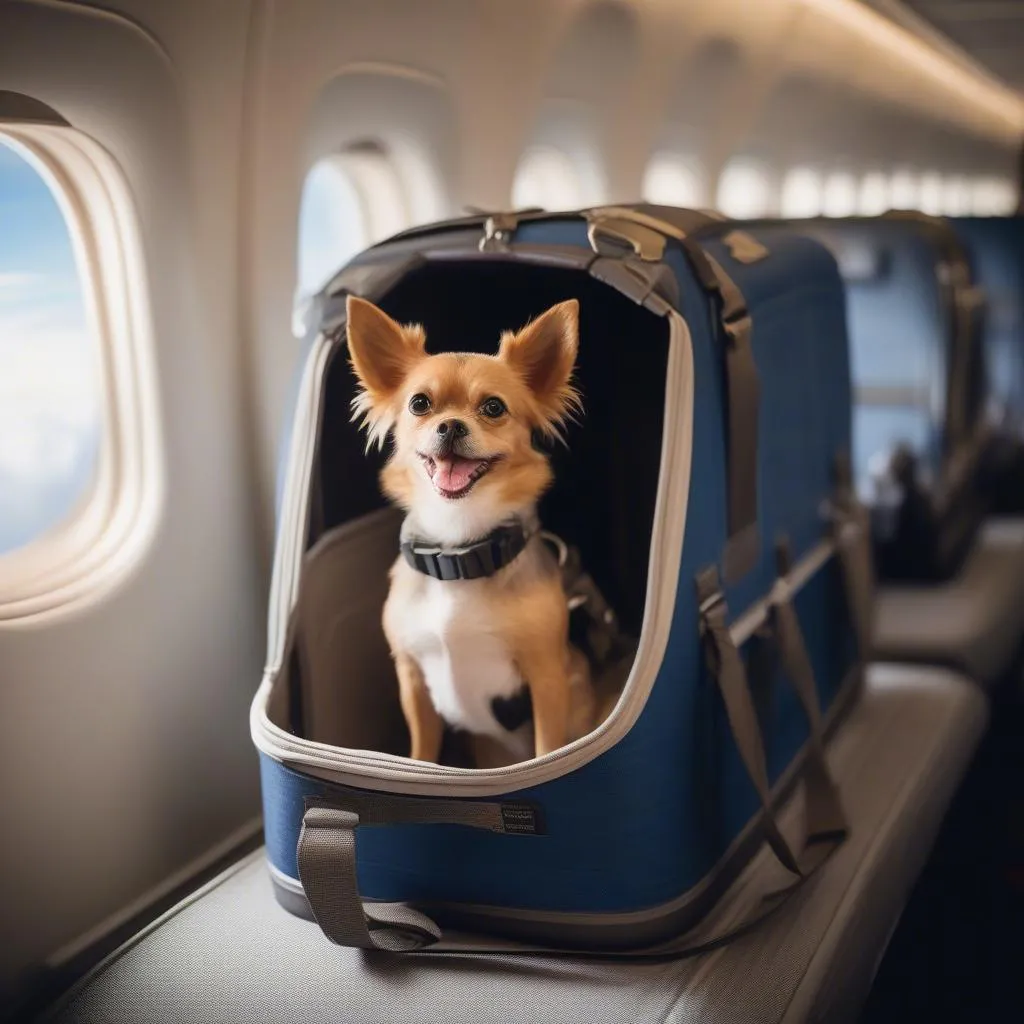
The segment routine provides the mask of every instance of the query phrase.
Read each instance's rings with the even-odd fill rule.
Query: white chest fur
[[[424,576],[414,598],[390,609],[389,619],[400,645],[419,663],[433,703],[440,715],[450,724],[477,734],[493,736],[507,745],[520,746],[519,729],[513,737],[496,720],[491,702],[496,697],[509,697],[521,690],[523,681],[514,663],[491,611],[492,603],[481,599],[481,589],[488,581],[440,581]],[[527,728],[525,740],[529,742],[532,735]]]

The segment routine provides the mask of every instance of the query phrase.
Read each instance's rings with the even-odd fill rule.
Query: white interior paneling
[[[66,4],[11,3],[0,8],[0,86],[40,98],[107,149],[122,169],[135,202],[152,312],[166,485],[160,528],[127,578],[94,602],[57,622],[0,626],[0,831],[7,839],[0,854],[0,981],[4,982],[158,885],[258,813],[258,787],[246,725],[246,707],[259,674],[263,593],[255,552],[236,305],[237,154],[246,6],[222,5],[202,16],[183,10],[177,20],[188,54],[178,51],[171,33],[160,41],[117,17]],[[202,96],[202,113],[187,101]]]

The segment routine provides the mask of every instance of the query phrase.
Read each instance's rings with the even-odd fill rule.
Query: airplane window
[[[653,155],[645,172],[642,189],[645,200],[652,203],[692,208],[702,208],[707,202],[704,178],[700,164],[693,158],[667,153]]]
[[[961,216],[968,215],[971,211],[973,195],[969,180],[961,176],[948,178],[943,184],[942,191],[941,213],[951,216]]]
[[[299,216],[298,286],[300,293],[314,292],[348,259],[368,244],[368,227],[360,198],[353,182],[343,168],[330,158],[320,162],[312,168],[304,185]]]
[[[861,216],[876,216],[886,211],[890,204],[890,197],[889,183],[885,175],[880,172],[869,172],[863,178],[860,184],[857,211]]]
[[[978,216],[1000,216],[1014,213],[1017,199],[1016,191],[1011,182],[996,178],[987,177],[976,180],[971,187],[971,212]]]
[[[849,216],[856,212],[858,201],[858,191],[856,179],[853,174],[843,171],[836,171],[829,174],[825,182],[822,192],[822,213],[831,217],[842,217]]]
[[[911,210],[916,209],[918,204],[919,189],[916,177],[909,171],[902,170],[894,173],[890,180],[890,203],[893,209]]]
[[[822,211],[822,187],[820,174],[811,167],[796,167],[788,172],[783,183],[780,203],[782,216],[789,218],[814,217]]]
[[[772,187],[767,173],[761,165],[745,159],[734,159],[724,168],[720,178],[717,193],[717,205],[720,211],[728,216],[742,219],[764,216],[770,213],[773,203]]]
[[[1006,215],[1014,213],[1018,206],[1018,190],[1016,186],[1008,180],[1004,180],[997,186],[997,193],[998,199],[997,208],[999,215]]]
[[[580,172],[570,157],[561,150],[546,145],[532,147],[525,152],[517,168],[512,189],[512,202],[516,209],[539,207],[549,210],[565,210],[578,209],[584,205],[584,186]]]
[[[293,330],[300,335],[305,332],[302,315],[306,301],[321,288],[334,273],[364,248],[409,226],[411,219],[405,190],[394,165],[386,152],[375,144],[353,147],[321,159],[311,168],[304,183],[299,216],[297,287]]]
[[[86,307],[75,250],[59,197],[30,154],[0,135],[0,555],[21,547],[67,520],[91,486],[96,473],[101,436],[99,351]]]
[[[919,184],[918,207],[924,213],[935,216],[941,215],[945,212],[949,212],[946,208],[946,186],[941,176],[933,171],[923,175]]]

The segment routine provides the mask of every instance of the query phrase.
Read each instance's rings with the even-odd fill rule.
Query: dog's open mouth
[[[470,458],[452,454],[444,456],[432,456],[418,453],[424,464],[428,476],[438,494],[447,499],[457,499],[467,495],[476,482],[486,474],[498,460],[497,456],[485,458]]]

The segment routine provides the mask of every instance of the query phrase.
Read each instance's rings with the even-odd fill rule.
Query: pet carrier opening
[[[566,445],[554,445],[550,457],[555,481],[538,506],[542,527],[579,551],[582,564],[617,615],[619,629],[641,661],[648,646],[651,670],[638,674],[630,655],[596,685],[627,691],[598,733],[628,729],[644,705],[644,674],[649,688],[666,641],[675,585],[675,565],[662,574],[660,562],[680,550],[689,470],[689,425],[692,414],[692,372],[681,350],[685,326],[677,312],[659,316],[582,271],[509,261],[449,260],[424,263],[373,301],[398,323],[421,323],[426,330],[428,355],[446,351],[495,353],[502,332],[518,329],[556,303],[575,297],[580,303],[580,343],[573,381],[582,395],[583,415],[565,430]],[[265,737],[309,768],[335,774],[356,763],[387,778],[412,772],[424,776],[466,771],[463,751],[449,737],[439,766],[408,761],[409,737],[399,702],[399,688],[381,622],[390,567],[398,555],[402,512],[388,505],[377,479],[391,449],[367,451],[366,436],[352,419],[351,403],[358,387],[342,332],[325,343],[321,369],[309,386],[318,392],[308,429],[308,473],[297,485],[308,494],[302,512],[305,538],[297,557],[295,601],[266,706]],[[649,596],[671,589],[657,629],[651,623]],[[574,766],[600,752],[594,748],[576,752]],[[596,733],[569,746],[585,746]],[[674,538],[659,545],[658,534]]]

